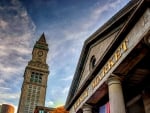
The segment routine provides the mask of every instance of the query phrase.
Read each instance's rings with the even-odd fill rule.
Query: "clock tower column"
[[[20,99],[18,108],[18,112],[16,113],[33,113],[36,106],[44,106],[45,104],[45,98],[46,94],[47,82],[49,72],[48,70],[48,66],[46,62],[48,50],[48,45],[46,42],[45,36],[44,33],[43,33],[40,38],[35,44],[32,53],[32,57],[31,61],[28,62],[28,64],[25,69],[24,76],[24,80],[22,86]]]

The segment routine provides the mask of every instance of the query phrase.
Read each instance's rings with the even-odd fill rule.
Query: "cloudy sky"
[[[42,33],[44,32],[49,46],[49,50],[47,62],[49,66],[50,74],[49,74],[47,91],[46,102],[46,106],[51,107],[55,107],[64,104],[66,99],[71,82],[74,74],[84,41],[94,32],[126,4],[130,1],[128,0],[0,0],[0,104],[6,103],[12,104],[17,108],[19,100],[21,88],[23,80],[23,75],[25,67],[31,58],[31,52],[36,40],[38,40]]]

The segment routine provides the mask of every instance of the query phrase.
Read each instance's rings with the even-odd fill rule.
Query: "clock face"
[[[39,57],[43,56],[43,51],[38,51],[38,55]]]

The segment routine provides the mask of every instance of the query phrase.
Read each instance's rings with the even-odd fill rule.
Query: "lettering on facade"
[[[126,52],[128,48],[127,47],[128,41],[129,40],[125,39],[118,48],[112,56],[104,66],[100,72],[100,74],[94,78],[94,80],[92,82],[92,89],[94,89],[99,83],[102,79],[109,71],[117,62],[121,57],[122,56],[124,52]]]
[[[74,106],[73,105],[75,112],[76,110],[81,104],[88,96],[88,92],[89,92],[88,90],[90,89],[90,92],[93,91],[100,82],[104,77],[113,67],[118,61],[121,57],[128,49],[128,39],[125,39],[117,49],[110,59],[109,59],[102,69],[101,68],[100,74],[99,74],[96,76],[88,87],[82,94],[75,103]]]
[[[85,99],[88,95],[88,90],[85,90],[78,100],[76,102],[74,106],[74,109],[76,109]]]

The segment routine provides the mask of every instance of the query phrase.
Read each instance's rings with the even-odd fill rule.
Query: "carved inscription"
[[[92,88],[95,88],[102,79],[108,72],[117,62],[121,57],[123,54],[128,48],[127,47],[128,41],[126,38],[118,48],[114,54],[113,55],[108,61],[102,69],[99,75],[97,76],[96,77],[92,82]]]

